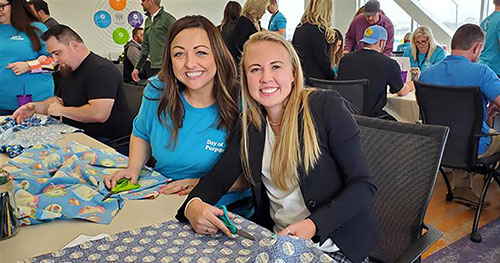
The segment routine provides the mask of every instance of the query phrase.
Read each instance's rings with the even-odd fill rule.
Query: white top
[[[298,182],[296,182],[287,191],[277,188],[273,183],[271,177],[271,166],[270,168],[271,157],[275,142],[275,136],[269,123],[267,120],[266,127],[266,132],[262,163],[262,180],[266,188],[266,192],[270,202],[270,216],[275,224],[273,230],[278,233],[289,225],[303,220],[310,216],[310,213],[305,204]],[[326,252],[334,252],[340,250],[329,237],[320,247],[319,243],[315,243],[318,248]]]

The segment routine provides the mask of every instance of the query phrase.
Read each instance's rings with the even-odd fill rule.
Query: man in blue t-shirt
[[[276,32],[286,37],[286,19],[282,13],[278,11],[278,5],[277,0],[270,0],[270,2],[267,8],[267,9],[272,15],[269,23],[268,30]]]
[[[484,47],[485,39],[485,35],[483,31],[479,26],[472,24],[466,24],[457,29],[452,39],[451,48],[452,48],[451,55],[447,56],[443,61],[430,67],[423,72],[419,80],[424,83],[447,86],[472,86],[479,87],[483,95],[483,114],[482,132],[485,133],[495,132],[486,123],[487,102],[500,106],[500,80],[497,76],[487,65],[475,63],[478,59]],[[459,171],[454,171],[454,200],[469,205],[473,206],[477,205],[479,198],[472,190],[471,183],[472,173],[461,170]],[[481,137],[479,141],[478,153],[479,157],[488,156],[500,151],[500,136],[494,136],[490,137]],[[485,204],[490,203],[485,201]]]
[[[495,11],[489,16],[481,22],[481,27],[486,33],[486,37],[484,50],[481,55],[480,59],[481,63],[487,64],[496,74],[496,75],[500,77],[500,0],[493,0],[495,7]]]

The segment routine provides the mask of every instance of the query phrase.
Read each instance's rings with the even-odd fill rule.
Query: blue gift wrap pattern
[[[237,227],[253,235],[257,239],[254,241],[237,236],[228,237],[220,233],[213,235],[202,235],[195,233],[189,224],[172,221],[161,223],[138,229],[123,232],[98,240],[86,242],[80,245],[30,259],[31,262],[165,262],[222,263],[228,262],[277,263],[335,262],[332,258],[317,249],[311,241],[289,236],[277,236],[268,230],[241,217],[237,217],[233,220]]]
[[[126,168],[128,161],[126,157],[118,153],[113,149],[94,149],[74,142],[65,147],[49,144],[42,144],[31,147],[1,167],[10,173],[15,185],[14,191],[20,215],[20,225],[38,224],[56,219],[81,219],[104,224],[108,224],[123,206],[124,200],[154,198],[159,195],[158,189],[166,183],[167,179],[159,173],[149,169],[142,169],[138,183],[142,186],[137,189],[113,195],[103,202],[103,198],[108,192],[103,183],[103,176],[111,174],[120,169]]]

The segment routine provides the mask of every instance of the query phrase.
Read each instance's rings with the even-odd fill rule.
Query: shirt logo
[[[215,153],[223,153],[225,150],[225,142],[219,142],[213,141],[209,139],[207,139],[206,144],[204,149],[210,151],[214,152]]]
[[[11,40],[18,41],[24,41],[24,38],[22,36],[18,35],[15,35],[11,37]]]

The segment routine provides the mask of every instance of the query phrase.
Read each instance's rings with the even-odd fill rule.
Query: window
[[[285,17],[287,21],[286,36],[286,40],[291,40],[296,27],[300,21],[304,11],[304,0],[282,0],[278,2],[279,10]],[[261,26],[268,29],[269,22],[271,15],[267,11],[261,20]]]
[[[452,31],[454,32],[458,27],[466,23],[473,23],[478,24],[479,22],[481,10],[481,0],[443,0],[439,1],[433,0],[418,0],[423,7],[428,11],[437,19],[438,19]]]

